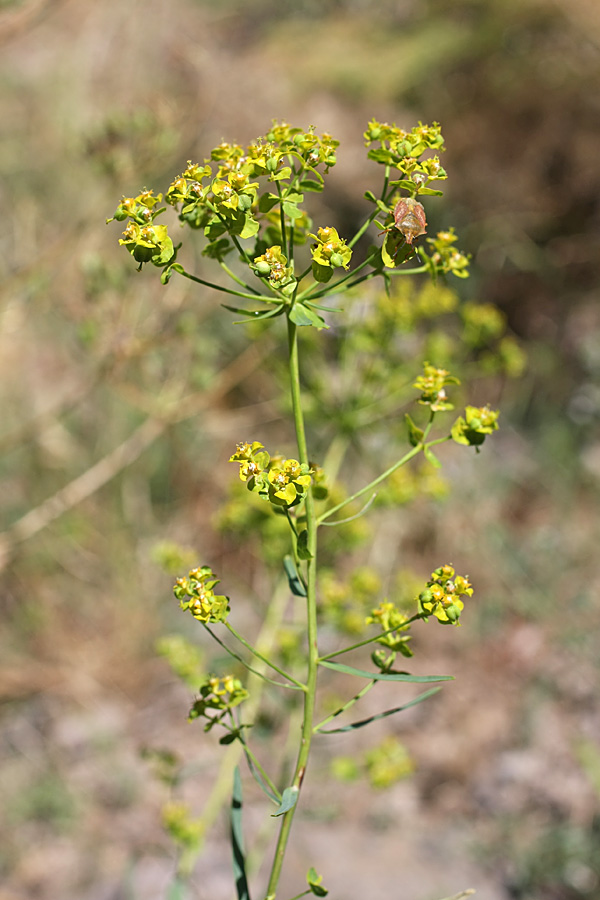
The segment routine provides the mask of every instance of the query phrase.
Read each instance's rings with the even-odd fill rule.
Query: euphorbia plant
[[[383,182],[378,193],[365,193],[373,209],[353,236],[345,238],[329,223],[314,228],[304,205],[307,194],[324,191],[327,172],[336,164],[338,142],[328,135],[275,122],[267,134],[246,147],[222,142],[202,164],[191,162],[167,189],[164,200],[176,210],[183,226],[189,226],[204,241],[203,256],[227,275],[227,283],[218,283],[186,270],[166,226],[156,221],[167,209],[150,189],[120,202],[113,219],[128,222],[121,241],[141,267],[148,263],[160,270],[164,285],[174,274],[239,299],[225,308],[246,320],[271,323],[287,346],[288,393],[291,399],[295,448],[289,456],[273,454],[256,435],[239,441],[229,460],[238,465],[242,483],[288,525],[289,546],[281,561],[290,594],[304,603],[304,638],[291,655],[273,644],[268,654],[236,630],[229,618],[235,619],[235,606],[225,594],[214,593],[219,580],[207,563],[178,578],[173,591],[186,610],[237,660],[233,671],[204,677],[189,718],[205,720],[205,730],[222,729],[221,744],[237,744],[246,757],[252,775],[275,806],[271,814],[281,821],[274,848],[270,873],[260,895],[269,900],[276,898],[290,832],[315,737],[358,728],[419,703],[440,689],[436,686],[394,708],[334,729],[331,722],[354,706],[379,681],[432,684],[450,676],[415,676],[396,664],[413,656],[410,631],[414,623],[434,617],[441,623],[458,625],[465,602],[473,593],[469,580],[447,563],[435,568],[407,611],[388,598],[373,600],[360,638],[323,653],[318,602],[318,561],[321,529],[346,523],[368,512],[379,487],[390,480],[399,469],[421,454],[436,467],[439,463],[432,448],[451,440],[477,449],[497,427],[497,411],[467,405],[464,415],[448,423],[452,390],[460,381],[436,361],[414,362],[415,401],[428,412],[406,415],[407,450],[365,485],[335,498],[327,475],[308,447],[301,384],[301,329],[328,329],[344,312],[326,303],[378,277],[393,297],[393,280],[400,276],[467,276],[469,258],[457,249],[453,228],[428,238],[426,204],[442,192],[431,185],[447,178],[437,154],[444,149],[440,126],[419,124],[410,131],[372,120],[364,133],[369,157],[383,168]],[[293,692],[302,711],[292,778],[283,785],[260,761],[252,743],[245,708],[258,709],[239,675],[243,666],[270,689]],[[318,717],[317,688],[331,670],[362,682],[362,687],[328,717]],[[238,898],[250,896],[241,836],[241,781],[236,770],[232,811],[232,834]],[[166,815],[172,832],[188,852],[180,871],[188,870],[199,841],[199,830],[186,822],[179,807]],[[311,867],[305,887],[296,896],[328,893]],[[354,247],[372,226],[374,242],[356,263]],[[339,659],[353,650],[368,656],[359,667],[346,665]],[[229,636],[241,646],[237,653],[225,639]]]

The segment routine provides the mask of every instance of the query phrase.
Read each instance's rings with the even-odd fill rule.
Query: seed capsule
[[[408,245],[412,244],[414,239],[419,236],[426,233],[426,219],[424,207],[417,201],[412,198],[404,198],[399,200],[394,209],[394,222],[396,227],[403,235]]]

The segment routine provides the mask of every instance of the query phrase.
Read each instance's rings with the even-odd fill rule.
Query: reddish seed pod
[[[407,244],[412,244],[415,238],[426,233],[426,219],[424,206],[412,198],[402,198],[395,206],[393,215],[396,228],[402,233]]]

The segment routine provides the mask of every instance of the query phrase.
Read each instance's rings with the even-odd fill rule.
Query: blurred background
[[[411,128],[418,120],[441,122],[448,150],[442,161],[450,178],[431,215],[437,228],[454,225],[473,261],[471,279],[452,286],[462,302],[496,303],[518,360],[488,378],[482,401],[501,408],[501,429],[479,455],[450,453],[443,471],[449,486],[383,517],[367,544],[426,579],[434,566],[450,559],[471,577],[477,593],[460,630],[428,626],[419,638],[419,665],[457,678],[416,715],[352,742],[340,735],[315,755],[305,810],[298,813],[285,890],[295,894],[309,864],[319,869],[334,898],[434,900],[472,886],[481,900],[600,898],[599,499],[600,477],[600,10],[595,0],[220,0],[103,0],[0,0],[0,374],[1,579],[0,900],[151,900],[168,896],[176,853],[160,822],[169,787],[156,774],[156,753],[177,754],[197,768],[185,787],[190,808],[200,816],[220,748],[186,720],[191,692],[178,682],[156,644],[165,634],[186,633],[202,658],[210,649],[177,610],[164,564],[188,547],[190,559],[236,573],[231,592],[253,600],[270,584],[255,551],[220,525],[235,474],[225,462],[237,440],[288,433],[277,399],[276,329],[247,336],[209,291],[175,279],[164,288],[149,268],[140,273],[116,241],[121,229],[103,224],[121,199],[149,186],[163,191],[189,158],[200,161],[222,140],[245,143],[267,131],[273,118],[329,132],[342,143],[319,217],[349,234],[365,217],[364,190],[377,184],[376,166],[366,160],[362,134],[370,117]],[[218,900],[232,896],[225,819],[217,814],[192,883],[190,896]],[[383,756],[367,757],[374,740]],[[248,629],[258,627],[249,604]]]

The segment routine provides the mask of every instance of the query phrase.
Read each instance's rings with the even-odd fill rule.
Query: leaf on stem
[[[317,729],[316,733],[323,734],[331,734],[351,731],[365,726],[375,721],[392,715],[414,706],[438,692],[441,688],[437,687],[429,690],[403,705],[352,723],[338,728],[330,729]]]
[[[313,558],[313,554],[308,550],[308,533],[307,529],[305,529],[299,533],[297,543],[297,551],[299,559],[304,560],[309,560]]]
[[[272,817],[279,817],[294,808],[298,800],[299,790],[297,786],[292,786],[285,789],[282,795],[280,806],[276,812],[272,814]]]
[[[453,676],[438,675],[422,676],[393,672],[388,673],[376,672],[370,672],[362,670],[340,663],[332,662],[325,660],[320,660],[319,665],[323,666],[342,673],[375,680],[393,681],[415,683],[428,683],[454,680]]]
[[[239,767],[235,766],[231,810],[231,838],[233,857],[233,867],[237,896],[238,900],[250,900],[246,871],[245,858],[243,846],[242,815],[242,788]]]
[[[437,469],[441,468],[441,463],[439,459],[435,455],[431,449],[427,445],[424,448],[424,453],[425,457],[431,465],[432,465]]]
[[[290,589],[293,595],[303,597],[307,596],[306,590],[297,572],[293,559],[290,555],[285,555],[283,562],[285,571],[287,576]]]

